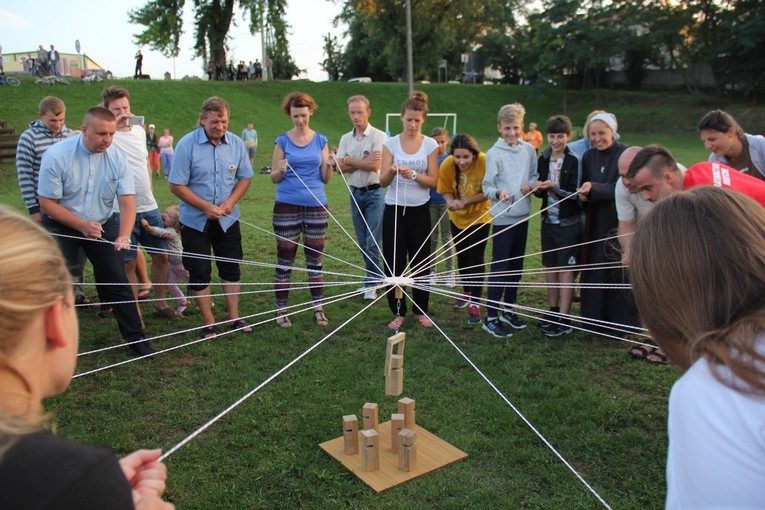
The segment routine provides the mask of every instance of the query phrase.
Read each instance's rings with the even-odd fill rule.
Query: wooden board
[[[416,428],[417,440],[417,467],[409,473],[398,469],[398,454],[392,453],[390,446],[390,437],[391,421],[379,424],[380,469],[376,471],[366,472],[361,469],[361,454],[349,455],[344,454],[344,441],[342,436],[320,444],[319,447],[337,460],[360,479],[378,493],[466,458],[467,454],[456,448],[428,431],[418,424]]]

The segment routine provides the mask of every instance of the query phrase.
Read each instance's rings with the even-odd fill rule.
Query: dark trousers
[[[484,255],[491,224],[489,223],[473,225],[465,229],[459,229],[454,223],[450,222],[452,237],[457,253],[457,260],[459,271],[463,284],[464,292],[470,294],[474,299],[481,298],[485,272]]]
[[[515,304],[517,297],[518,289],[517,285],[521,279],[521,273],[523,269],[528,230],[528,221],[523,221],[514,225],[494,225],[494,231],[491,270],[489,278],[489,285],[487,296],[489,300],[487,313],[488,317],[497,317],[498,313],[499,301],[503,299],[506,304]]]
[[[393,275],[402,276],[409,260],[409,268],[420,267],[417,271],[408,276],[414,278],[426,276],[429,271],[428,264],[422,264],[430,255],[429,235],[431,226],[430,221],[429,202],[421,206],[413,207],[386,205],[383,215],[383,254],[387,263],[385,270],[387,276],[391,276],[389,266],[393,271]],[[415,287],[412,291],[414,310],[415,315],[422,315],[428,313],[429,292]],[[392,312],[405,316],[407,311],[406,299],[397,300],[393,291],[387,293],[388,304]]]
[[[126,276],[123,263],[113,244],[86,238],[79,232],[69,228],[43,215],[43,225],[55,238],[71,273],[76,266],[79,251],[83,250],[93,267],[96,284],[112,283],[116,285],[97,285],[99,300],[103,303],[111,303],[122,337],[128,342],[145,338],[134,296]],[[113,242],[118,234],[112,218],[103,224],[103,238]]]

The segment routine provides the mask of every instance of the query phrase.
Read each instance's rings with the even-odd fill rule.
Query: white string
[[[162,462],[182,447],[207,429],[227,414],[260,390],[303,358],[326,341],[343,327],[361,314],[382,298],[382,295],[368,304],[321,339],[303,352],[283,367],[270,376],[260,384],[222,411],[180,442],[161,455],[158,461]]]
[[[560,453],[556,449],[510,400],[499,389],[480,369],[451,339],[432,318],[425,314],[435,327],[451,345],[476,372],[515,413],[544,444],[580,481],[603,505],[605,508],[612,509],[609,505]]]

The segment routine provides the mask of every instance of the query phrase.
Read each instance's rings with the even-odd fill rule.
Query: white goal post
[[[443,117],[443,128],[450,132],[452,137],[457,134],[457,113],[427,113],[428,121],[435,117]],[[400,113],[386,113],[385,132],[390,138],[391,134],[390,127],[391,119],[400,120]],[[448,127],[451,119],[451,131]]]

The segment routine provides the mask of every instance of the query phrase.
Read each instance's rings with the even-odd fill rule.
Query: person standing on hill
[[[141,77],[142,73],[142,68],[143,56],[141,51],[140,48],[135,56],[135,66],[134,79],[138,79]]]

